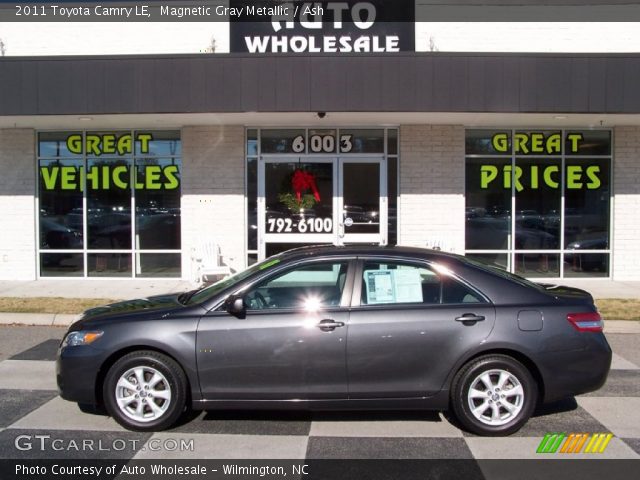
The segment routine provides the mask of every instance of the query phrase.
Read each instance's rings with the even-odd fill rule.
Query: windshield
[[[236,273],[229,277],[223,279],[193,294],[186,303],[187,305],[192,304],[199,304],[211,298],[226,289],[242,281],[257,272],[269,269],[280,263],[281,259],[276,256],[267,259],[262,262],[253,265],[247,269]]]
[[[542,286],[536,283],[530,281],[520,276],[506,271],[496,265],[493,265],[476,260],[464,256],[464,261],[474,266],[502,277],[520,284],[527,287],[531,287],[535,288],[539,290],[545,290]]]

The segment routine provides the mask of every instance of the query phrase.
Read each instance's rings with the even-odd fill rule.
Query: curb
[[[609,320],[604,319],[604,334],[616,334],[620,333],[627,334],[640,334],[640,321],[631,321]]]
[[[72,324],[77,315],[71,314],[59,314],[37,313],[10,313],[0,312],[0,325],[18,325],[41,326],[68,326]]]
[[[68,326],[72,324],[77,315],[71,314],[22,313],[4,313],[0,312],[0,325],[20,325],[43,326]],[[640,334],[640,321],[605,320],[604,334]]]

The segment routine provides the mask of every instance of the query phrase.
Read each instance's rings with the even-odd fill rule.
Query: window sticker
[[[372,304],[395,303],[395,294],[393,282],[393,271],[387,270],[364,271],[366,282],[367,304]]]
[[[423,303],[421,279],[419,270],[415,269],[403,269],[401,270],[366,270],[364,274],[367,298],[367,304],[404,303]]]
[[[393,271],[394,284],[396,292],[396,302],[401,303],[423,303],[422,288],[422,280],[418,269],[412,268],[414,269],[401,269]]]

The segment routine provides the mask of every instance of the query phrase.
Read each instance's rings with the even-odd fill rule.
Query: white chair
[[[229,266],[225,264],[219,246],[214,242],[204,242],[192,249],[192,267],[195,274],[194,281],[199,284],[210,281],[210,277],[215,277],[216,281],[220,277],[224,277],[231,274],[232,270]]]

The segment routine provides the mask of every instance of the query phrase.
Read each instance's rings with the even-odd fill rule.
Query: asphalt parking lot
[[[545,434],[551,432],[613,433],[614,437],[600,458],[640,459],[640,334],[607,334],[614,351],[614,361],[608,381],[600,391],[549,405],[539,410],[522,430],[507,438],[479,438],[457,429],[441,414],[429,412],[357,412],[333,413],[224,411],[203,412],[169,431],[154,434],[127,432],[107,416],[82,413],[75,404],[60,399],[57,395],[54,374],[55,351],[65,328],[0,326],[0,458],[35,459],[39,458],[204,459],[314,459],[333,458],[390,459],[517,459],[536,458],[536,450]],[[574,458],[589,454],[576,454]]]

